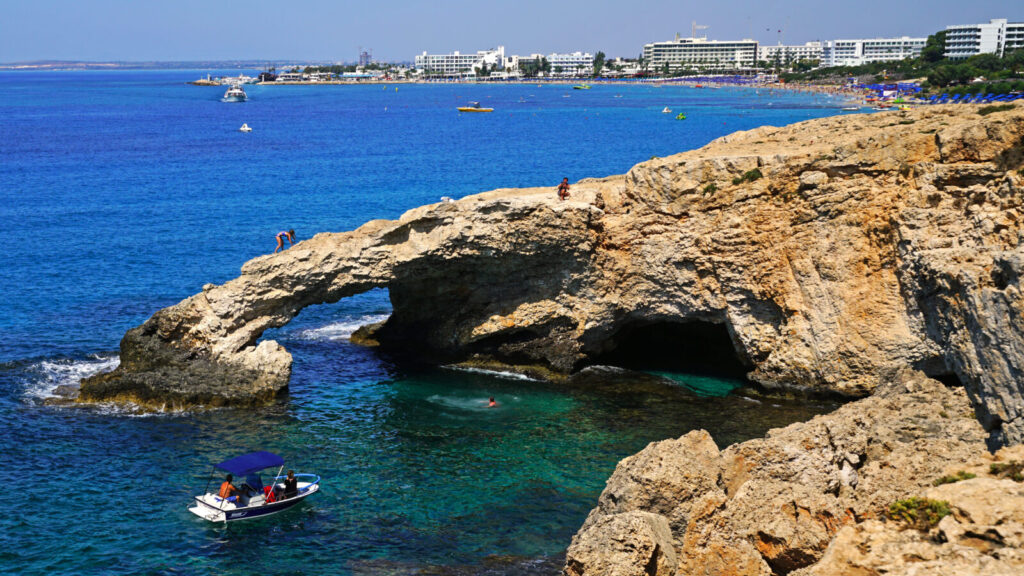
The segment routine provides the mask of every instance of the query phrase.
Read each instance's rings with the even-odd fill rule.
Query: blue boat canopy
[[[283,465],[284,459],[277,455],[263,450],[239,456],[217,464],[216,468],[227,471],[237,476],[243,476],[247,474],[261,470],[265,468]]]

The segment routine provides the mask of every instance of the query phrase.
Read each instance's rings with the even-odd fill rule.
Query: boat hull
[[[489,112],[493,112],[493,108],[481,108],[463,107],[459,107],[458,110],[460,112],[473,112],[480,113]]]
[[[248,99],[243,96],[226,96],[221,99],[222,102],[231,103],[237,103],[244,102]]]

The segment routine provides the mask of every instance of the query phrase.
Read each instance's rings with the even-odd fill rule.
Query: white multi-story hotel
[[[643,49],[643,57],[653,71],[659,70],[667,64],[671,68],[682,67],[702,69],[732,69],[753,68],[758,51],[758,43],[754,40],[728,41],[708,40],[704,38],[678,38],[674,40],[646,44]]]
[[[822,58],[822,42],[808,42],[803,45],[795,45],[787,46],[783,45],[771,46],[767,46],[763,45],[758,47],[758,60],[768,62],[777,62],[783,65],[803,60],[820,61]]]
[[[594,55],[589,53],[578,52],[564,54],[554,53],[544,56],[550,65],[551,75],[556,76],[574,76],[580,74],[588,74],[592,72],[594,61]]]
[[[844,66],[857,66],[874,62],[896,61],[919,56],[926,42],[926,38],[899,37],[901,38],[885,38],[842,40],[836,40],[824,42],[822,48],[822,58],[821,63],[823,67]]]
[[[1004,19],[992,19],[988,24],[961,25],[949,26],[945,29],[946,34],[944,50],[945,57],[960,59],[982,54],[995,54],[1001,57],[1009,50],[1024,48],[1024,23],[1012,23]]]
[[[448,54],[428,54],[425,50],[421,55],[416,55],[414,64],[416,69],[430,75],[456,76],[463,75],[474,75],[475,71],[485,65],[490,69],[501,69],[505,63],[504,46],[499,46],[495,49],[479,51],[474,54],[462,54],[458,51]]]

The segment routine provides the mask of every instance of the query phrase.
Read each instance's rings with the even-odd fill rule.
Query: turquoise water
[[[110,407],[52,407],[45,402],[56,387],[115,364],[119,337],[158,309],[236,275],[244,260],[272,250],[276,231],[293,226],[304,239],[319,231],[349,230],[372,218],[392,218],[417,205],[503,186],[535,186],[623,172],[639,161],[692,148],[733,130],[830,115],[840,104],[804,95],[639,86],[596,86],[588,92],[553,86],[251,87],[247,104],[219,103],[222,89],[185,86],[199,72],[0,73],[0,220],[7,225],[8,240],[0,273],[0,417],[5,424],[0,450],[13,504],[0,518],[0,569],[23,574],[205,574],[554,573],[568,541],[591,507],[618,460],[657,440],[706,427],[722,446],[831,408],[830,404],[757,399],[728,393],[738,382],[690,375],[594,370],[560,386],[498,375],[404,366],[346,341],[354,327],[386,317],[390,309],[385,290],[310,309],[274,335],[296,357],[290,396],[273,408],[145,416]],[[185,510],[191,496],[204,486],[210,464],[255,448],[280,452],[296,470],[323,476],[323,491],[294,510],[268,519],[225,526],[204,523]],[[459,115],[454,106],[477,99],[497,109],[492,115]],[[684,123],[659,113],[665,105],[689,115]],[[255,129],[250,135],[236,132],[243,121]],[[500,403],[494,410],[484,406],[490,395]]]

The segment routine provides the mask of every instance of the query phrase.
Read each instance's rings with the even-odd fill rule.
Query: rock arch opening
[[[674,320],[666,321],[641,320],[625,322],[613,335],[606,351],[594,357],[590,363],[617,366],[631,369],[694,373],[743,378],[750,369],[738,353],[728,328],[725,324],[697,320],[683,321]]]

